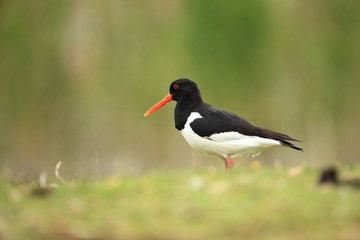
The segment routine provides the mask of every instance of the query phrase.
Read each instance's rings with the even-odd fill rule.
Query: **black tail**
[[[296,146],[294,144],[284,140],[280,140],[280,142],[283,146],[287,146],[300,151],[303,151],[303,149]],[[294,141],[298,141],[300,140],[295,140],[294,138]]]
[[[293,141],[300,142],[302,141],[293,138],[285,134],[284,134],[267,129],[261,128],[257,128],[260,129],[260,134],[257,136],[273,139],[279,141],[283,146],[287,146],[300,151],[303,151],[303,149],[296,146],[292,143],[287,141]]]

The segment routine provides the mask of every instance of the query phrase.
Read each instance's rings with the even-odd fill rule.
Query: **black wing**
[[[244,135],[251,136],[256,136],[264,138],[272,139],[280,141],[282,145],[288,146],[298,150],[303,150],[286,141],[299,141],[287,135],[280,133],[267,129],[256,126],[244,118],[234,113],[205,104],[205,106],[200,107],[199,111],[202,118],[195,119],[190,125],[194,132],[200,136],[205,137],[209,137],[213,134],[225,132],[237,132]]]

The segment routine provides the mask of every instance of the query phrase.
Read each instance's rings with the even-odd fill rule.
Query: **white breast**
[[[224,157],[227,156],[233,157],[240,156],[252,156],[258,154],[265,149],[278,146],[282,146],[280,142],[276,140],[258,137],[256,136],[249,136],[241,134],[237,132],[231,132],[217,133],[212,135],[208,137],[202,137],[196,134],[192,129],[190,125],[194,120],[200,118],[204,118],[197,112],[192,112],[189,117],[184,127],[180,132],[191,147],[198,150]]]

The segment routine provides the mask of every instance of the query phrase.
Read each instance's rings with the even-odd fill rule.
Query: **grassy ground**
[[[95,180],[77,180],[71,183],[61,183],[55,188],[40,189],[34,184],[24,184],[10,183],[7,179],[0,182],[0,239],[278,239],[360,239],[360,190],[347,187],[317,186],[316,181],[318,170],[300,168],[277,170],[261,167],[256,170],[252,168],[237,168],[230,172],[216,170],[158,171],[139,176],[111,176]],[[360,176],[360,167],[340,167],[342,178],[355,178]]]

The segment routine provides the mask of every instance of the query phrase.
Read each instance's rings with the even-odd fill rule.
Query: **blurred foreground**
[[[153,171],[138,177],[130,176],[109,176],[105,178],[88,181],[77,180],[67,183],[56,182],[60,185],[50,190],[40,192],[36,185],[0,182],[0,237],[5,240],[12,239],[172,239],[277,239],[338,239],[355,240],[360,236],[359,219],[360,215],[359,190],[346,187],[316,186],[317,171],[299,167],[286,170],[275,170],[267,168],[252,169],[248,168],[237,169],[231,172],[185,170],[181,171]],[[359,177],[360,168],[341,167],[340,171],[343,179]]]

